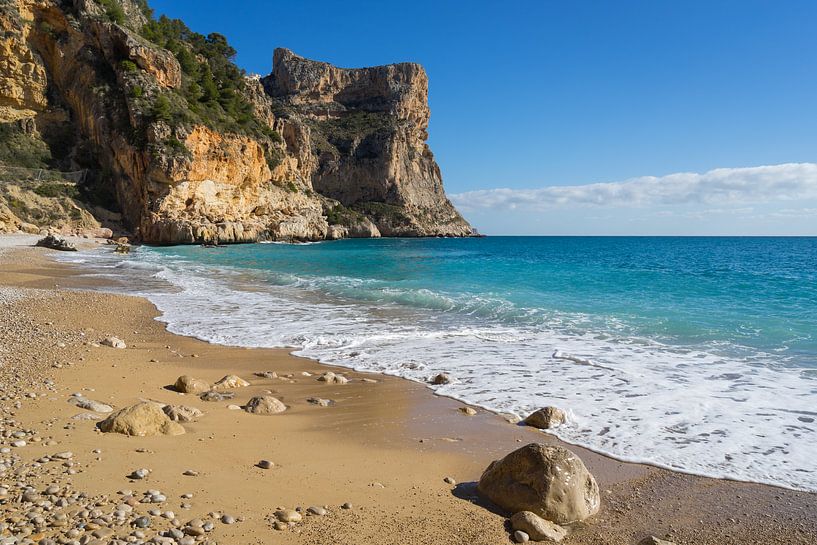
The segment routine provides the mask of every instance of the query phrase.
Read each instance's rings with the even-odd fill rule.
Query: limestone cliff
[[[363,69],[345,69],[301,57],[286,49],[275,49],[272,74],[263,80],[268,93],[283,106],[283,114],[311,128],[316,165],[312,175],[312,185],[316,191],[370,217],[384,236],[470,235],[472,230],[445,197],[440,171],[426,142],[430,111],[428,107],[428,78],[422,66],[411,62]]]
[[[438,168],[426,143],[428,120],[426,72],[417,64],[402,64],[350,71],[303,59],[286,50],[276,50],[272,75],[262,80],[242,75],[229,59],[235,53],[220,34],[196,35],[179,21],[155,20],[142,0],[0,0],[0,53],[0,123],[24,127],[24,136],[49,149],[30,166],[90,172],[82,193],[119,209],[124,220],[144,242],[166,244],[213,241],[310,240],[356,236],[468,236],[472,230],[445,197]],[[0,163],[12,164],[21,154],[0,154]]]

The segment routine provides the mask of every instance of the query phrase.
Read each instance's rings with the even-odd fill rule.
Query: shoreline
[[[321,543],[326,534],[338,543],[380,543],[511,543],[504,519],[473,498],[472,486],[489,462],[528,442],[563,444],[558,438],[531,428],[510,425],[500,416],[480,408],[474,417],[458,411],[464,404],[407,379],[328,365],[278,349],[228,347],[172,334],[156,318],[158,310],[145,299],[82,290],[90,285],[71,265],[47,260],[43,251],[25,248],[0,251],[0,286],[43,290],[60,304],[44,307],[36,300],[27,305],[38,322],[50,321],[59,329],[118,335],[128,343],[128,349],[116,350],[79,344],[75,349],[89,352],[83,363],[45,371],[67,390],[93,381],[119,408],[143,394],[169,403],[180,395],[163,388],[181,374],[200,374],[211,382],[232,371],[254,384],[237,395],[237,402],[265,387],[274,389],[291,409],[273,419],[278,436],[266,437],[266,430],[255,430],[260,418],[224,408],[225,403],[194,402],[206,412],[182,437],[119,438],[88,430],[89,424],[69,422],[76,409],[63,401],[27,400],[16,418],[47,421],[48,414],[74,428],[55,448],[79,453],[92,442],[110,444],[101,449],[121,449],[124,460],[103,459],[105,479],[90,481],[79,472],[74,483],[111,495],[129,482],[122,476],[138,467],[132,444],[155,444],[153,466],[170,465],[183,453],[201,455],[192,448],[200,442],[231,459],[229,434],[239,436],[247,455],[219,476],[222,460],[209,460],[208,472],[228,505],[219,508],[207,492],[194,491],[194,512],[199,495],[213,509],[247,510],[246,521],[217,530],[219,542],[232,543],[231,529],[238,528],[245,543],[277,538],[284,543]],[[701,477],[648,465],[620,461],[581,447],[565,445],[585,462],[602,489],[602,512],[572,530],[563,543],[635,543],[649,534],[681,543],[812,543],[817,536],[817,494],[760,484]],[[274,495],[256,487],[259,505],[248,507],[246,490],[236,490],[234,479],[251,488],[259,470],[247,458],[265,458],[264,440],[271,441],[287,462],[273,472],[290,486],[276,486]],[[274,531],[267,520],[277,505],[331,504],[330,517],[309,517],[294,531]],[[257,384],[252,374],[266,367],[286,369],[291,381]],[[354,380],[339,387],[315,382],[314,374],[333,369]],[[173,491],[192,484],[177,473],[162,474],[153,486]],[[307,395],[334,395],[336,404],[326,408],[306,405]],[[357,507],[349,512],[338,510],[342,497]],[[451,486],[442,481],[449,474],[466,485]],[[115,352],[118,367],[102,367]],[[128,313],[106,311],[106,305],[127,309]],[[343,471],[323,467],[335,461]],[[392,535],[382,535],[381,528],[392,528]],[[362,382],[363,377],[376,379],[376,383]],[[418,518],[429,521],[416,528]]]

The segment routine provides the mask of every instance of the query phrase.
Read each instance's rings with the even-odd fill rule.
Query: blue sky
[[[739,178],[751,167],[817,161],[817,1],[653,1],[423,2],[279,2],[191,0],[156,0],[150,3],[157,12],[184,19],[195,31],[224,33],[238,50],[237,64],[252,72],[268,74],[274,47],[285,46],[304,56],[349,67],[415,60],[429,72],[432,116],[429,142],[441,166],[447,191],[477,226],[492,234],[817,234],[817,214],[775,215],[780,211],[817,210],[817,194],[807,182],[804,193],[727,193],[714,200],[705,195],[678,203],[648,201],[606,203],[596,199],[532,207],[529,199],[486,198],[496,187],[522,192],[544,188],[621,182],[650,175],[670,184],[674,173],[698,173],[705,182],[708,170],[726,169]],[[705,221],[689,219],[701,202],[714,211]],[[706,194],[708,186],[699,184],[696,189]]]

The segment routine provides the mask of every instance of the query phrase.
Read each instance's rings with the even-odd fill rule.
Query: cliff
[[[316,240],[354,236],[468,236],[472,229],[445,197],[438,165],[426,143],[429,112],[427,101],[428,78],[420,65],[406,63],[365,69],[343,69],[299,57],[286,49],[275,50],[273,72],[263,80],[246,76],[230,61],[235,52],[220,34],[195,34],[180,21],[154,18],[144,2],[135,0],[0,0],[0,53],[0,136],[22,143],[6,154],[0,141],[0,164],[89,172],[80,193],[95,204],[115,208],[138,237],[148,243],[245,242],[260,240]],[[19,149],[45,149],[33,164]]]

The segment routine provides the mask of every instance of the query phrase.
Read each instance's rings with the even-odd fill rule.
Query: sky
[[[349,68],[408,61],[420,62],[428,70],[431,116],[429,143],[442,170],[445,187],[452,200],[479,230],[488,234],[817,235],[817,26],[817,2],[802,0],[617,1],[549,0],[506,2],[387,2],[269,2],[242,0],[152,0],[156,12],[183,19],[194,31],[224,33],[238,52],[236,62],[250,73],[269,74],[273,48],[286,47],[301,55]]]

